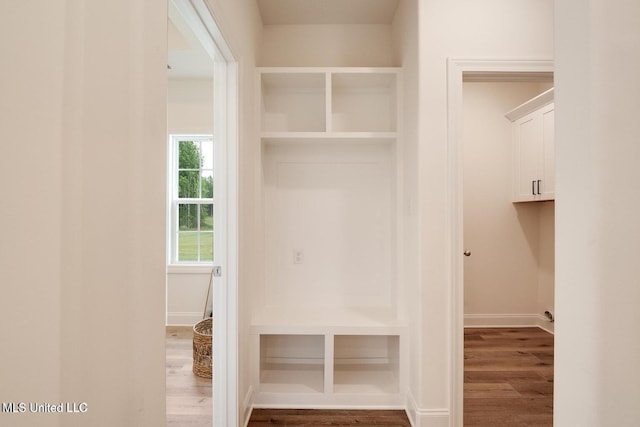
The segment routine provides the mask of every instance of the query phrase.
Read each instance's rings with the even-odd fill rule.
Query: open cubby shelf
[[[276,334],[265,334],[260,336],[260,388],[261,392],[314,393],[322,393],[324,389],[324,362],[325,352],[324,348],[325,338],[321,335],[298,335]]]
[[[355,395],[377,396],[378,400],[388,398],[391,403],[398,398],[400,391],[400,335],[356,334],[345,335],[267,334],[258,334],[260,349],[259,395],[267,396],[265,402],[269,402],[269,396],[278,396],[281,403],[295,402],[300,395],[305,395],[305,400],[319,402],[338,401],[343,397],[348,398]],[[257,404],[265,403],[258,396]]]
[[[359,132],[380,133],[395,133],[397,129],[397,100],[398,70],[394,68],[371,69],[367,68],[284,68],[280,69],[266,68],[259,70],[261,93],[260,105],[261,131],[263,136],[273,133],[319,133],[334,134]]]
[[[333,389],[335,394],[391,394],[398,393],[398,371],[389,368],[386,364],[373,365],[367,364],[361,365],[342,365],[334,367],[334,384]]]
[[[266,72],[261,74],[261,86],[262,90],[261,115],[262,131],[271,132],[326,132],[326,100],[325,75],[321,73],[301,73],[297,72],[285,73],[270,73]]]

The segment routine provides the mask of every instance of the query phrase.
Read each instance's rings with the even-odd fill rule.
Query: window
[[[209,135],[170,135],[171,171],[170,175],[171,213],[170,223],[171,239],[170,246],[171,250],[170,263],[213,263],[213,207],[214,201],[213,178],[213,138]]]

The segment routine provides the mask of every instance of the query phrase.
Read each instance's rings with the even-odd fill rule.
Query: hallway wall
[[[640,177],[638,165],[640,125],[637,114],[640,109],[640,82],[637,77],[640,64],[637,48],[640,37],[640,3],[633,1],[610,2],[603,0],[594,0],[587,3],[577,0],[556,1],[556,129],[557,149],[556,274],[557,286],[556,295],[555,424],[559,426],[634,426],[640,421],[640,371],[637,366],[640,359],[640,264],[638,260],[640,253],[640,193],[637,188]]]
[[[116,0],[108,2],[3,2],[0,6],[0,41],[7,63],[3,70],[1,129],[10,144],[0,144],[0,174],[4,184],[1,209],[0,279],[4,292],[1,302],[3,343],[1,347],[0,388],[3,401],[87,403],[87,413],[0,413],[0,424],[15,426],[164,426],[164,348],[165,216],[165,187],[166,151],[157,149],[166,138],[166,6],[137,0]]]

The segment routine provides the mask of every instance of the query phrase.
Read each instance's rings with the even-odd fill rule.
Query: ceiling
[[[191,29],[184,19],[177,10],[173,8],[169,8],[168,35],[168,64],[170,68],[168,71],[168,78],[213,78],[213,61],[196,37]]]
[[[400,0],[257,0],[262,19],[263,25],[310,25],[333,24],[391,24]]]

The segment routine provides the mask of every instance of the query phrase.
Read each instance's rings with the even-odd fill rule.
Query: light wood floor
[[[489,427],[510,426],[553,426],[553,373],[554,341],[552,335],[538,328],[507,328],[485,329],[470,328],[465,330],[464,403],[464,427],[485,426]]]
[[[192,373],[192,327],[167,327],[166,332],[166,393],[167,427],[212,427],[212,380],[200,378]]]

